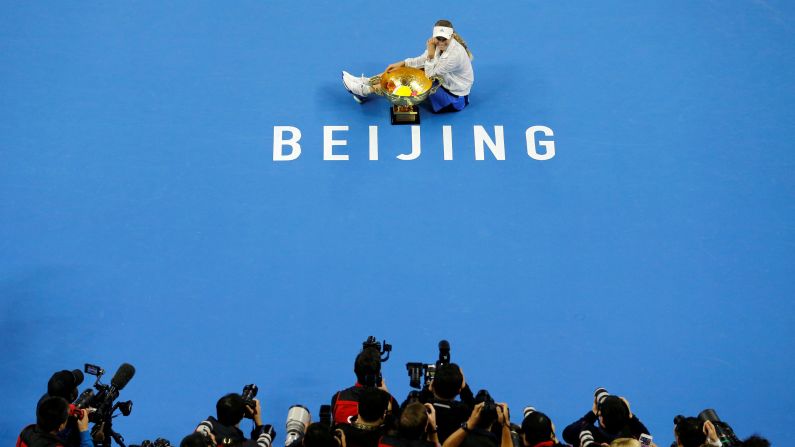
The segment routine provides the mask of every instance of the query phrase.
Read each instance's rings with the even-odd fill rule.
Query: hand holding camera
[[[474,428],[480,420],[480,416],[483,409],[486,404],[485,402],[481,402],[475,405],[466,424],[467,428],[470,430]]]

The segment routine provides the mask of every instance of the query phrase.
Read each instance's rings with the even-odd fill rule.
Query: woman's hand
[[[405,61],[401,61],[399,62],[393,63],[386,67],[385,72],[389,72],[394,70],[405,66]]]
[[[433,36],[427,40],[426,45],[427,52],[428,56],[427,56],[429,60],[434,58],[435,57],[436,45],[436,40]]]

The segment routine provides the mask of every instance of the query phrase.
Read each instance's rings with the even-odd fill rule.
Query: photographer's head
[[[189,435],[183,438],[180,443],[179,447],[211,447],[214,445],[209,435],[198,432],[194,432]]]
[[[361,393],[359,397],[358,408],[358,419],[360,422],[373,423],[381,422],[384,420],[388,406],[390,397],[385,391],[377,388],[365,388]]]
[[[413,402],[404,408],[400,416],[399,425],[398,429],[401,437],[407,439],[416,440],[425,439],[426,431],[429,419],[425,405],[419,402]]]
[[[69,415],[69,404],[64,398],[57,396],[49,396],[42,400],[37,407],[37,425],[43,432],[54,433],[63,430],[66,426]]]
[[[303,438],[302,445],[304,447],[338,447],[338,440],[333,436],[328,427],[321,423],[312,423],[307,428]]]
[[[357,355],[354,366],[354,371],[356,375],[358,383],[365,386],[380,386],[381,358],[381,354],[376,348],[365,348]]]
[[[234,393],[230,393],[221,398],[216,404],[217,420],[222,424],[228,426],[235,426],[244,418],[247,412],[247,408],[245,402],[240,394]]]
[[[603,399],[599,406],[599,421],[601,426],[608,432],[615,434],[622,434],[627,431],[630,415],[629,409],[626,403],[618,396],[610,395]]]
[[[703,422],[697,418],[693,417],[676,416],[674,431],[677,447],[699,447],[707,441],[707,436],[704,432],[703,426]]]
[[[74,401],[78,396],[78,387],[82,382],[84,378],[83,373],[79,370],[75,370],[71,371],[67,370],[63,370],[53,374],[48,382],[48,395],[61,397],[70,402]]]
[[[533,447],[541,443],[552,441],[556,441],[554,425],[549,417],[543,413],[536,411],[529,412],[525,411],[526,415],[522,422],[521,429],[522,438],[524,446],[529,447]]]
[[[442,365],[436,370],[434,378],[431,384],[431,389],[436,397],[445,400],[452,400],[458,395],[463,387],[464,381],[463,375],[458,365],[451,363],[450,364]]]
[[[639,440],[632,438],[617,438],[610,443],[610,447],[642,447],[642,446]]]

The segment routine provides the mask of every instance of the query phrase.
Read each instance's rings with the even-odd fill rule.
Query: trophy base
[[[420,118],[419,109],[417,106],[407,105],[393,105],[390,109],[390,117],[392,125],[415,124],[420,124]]]

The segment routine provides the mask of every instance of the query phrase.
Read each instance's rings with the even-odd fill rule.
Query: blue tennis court
[[[590,409],[593,389],[599,386],[626,397],[662,447],[673,441],[672,417],[712,407],[744,438],[757,431],[780,447],[794,442],[795,247],[795,4],[782,1],[514,2],[293,2],[3,2],[0,6],[0,255],[1,393],[6,403],[0,440],[10,446],[24,426],[35,421],[35,406],[53,372],[95,362],[112,374],[125,361],[138,370],[120,398],[134,401],[133,414],[114,423],[129,444],[164,436],[176,444],[210,413],[220,395],[258,383],[266,421],[276,424],[281,446],[288,406],[301,402],[314,413],[335,391],[353,384],[353,359],[369,334],[395,346],[383,373],[391,391],[401,401],[409,391],[406,361],[434,362],[438,340],[447,339],[471,386],[509,404],[517,420],[526,404],[547,412],[560,430]],[[436,19],[449,19],[472,50],[475,79],[466,110],[437,116],[422,108],[420,127],[390,125],[389,103],[381,97],[358,105],[341,85],[340,71],[374,76],[392,62],[421,54]],[[300,130],[300,156],[290,161],[274,161],[275,128]],[[348,160],[323,159],[330,139],[333,153]],[[397,158],[418,147],[421,154],[410,161]],[[373,131],[377,133],[378,160],[372,160]],[[526,132],[535,125],[551,130],[550,134]]]

